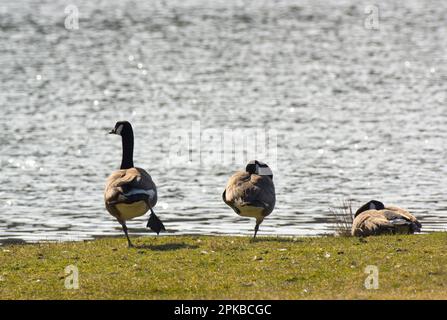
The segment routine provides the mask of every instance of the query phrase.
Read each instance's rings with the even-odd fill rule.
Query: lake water
[[[277,198],[276,210],[261,224],[260,235],[315,235],[334,232],[328,208],[344,199],[353,199],[355,206],[374,198],[406,208],[421,220],[424,232],[447,229],[447,100],[447,6],[445,1],[375,1],[372,9],[369,1],[209,1],[201,0],[147,1],[139,0],[75,1],[47,0],[41,1],[3,0],[0,4],[0,147],[0,241],[82,240],[100,236],[121,235],[120,225],[106,212],[103,203],[103,189],[106,176],[120,165],[121,145],[119,137],[105,135],[117,120],[128,119],[134,126],[136,139],[135,163],[149,171],[158,186],[159,202],[155,209],[171,234],[252,234],[254,220],[240,218],[222,202],[221,193],[230,174],[245,167],[245,161],[224,162],[209,152],[215,144],[193,145],[191,163],[176,155],[175,149],[188,148],[189,140],[176,139],[176,132],[200,130],[220,135],[243,128],[249,137],[258,130],[273,134],[276,156],[265,162],[273,161]],[[147,215],[128,223],[132,234],[149,234],[144,227]],[[197,155],[197,147],[208,157],[206,162]],[[79,13],[78,30],[76,26],[76,9]]]

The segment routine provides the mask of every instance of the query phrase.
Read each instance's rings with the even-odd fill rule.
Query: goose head
[[[109,130],[109,134],[114,134],[122,136],[125,136],[133,132],[131,124],[127,121],[118,121],[115,125],[114,130],[113,128],[110,132]]]
[[[272,171],[267,164],[257,160],[253,160],[249,162],[248,163],[246,167],[246,172],[250,173],[251,174],[255,174],[263,176],[268,176],[272,179],[273,179],[273,175]]]
[[[372,210],[381,210],[385,209],[385,207],[383,203],[379,201],[375,200],[371,200],[362,206],[356,211],[355,216],[355,217],[361,213],[365,211]]]

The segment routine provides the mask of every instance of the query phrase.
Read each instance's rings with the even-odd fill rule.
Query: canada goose
[[[256,225],[254,231],[254,238],[256,238],[259,226],[263,221],[265,217],[269,215],[274,209],[276,199],[275,194],[275,190],[273,182],[273,174],[268,165],[256,160],[251,160],[246,167],[246,171],[238,171],[230,178],[222,195],[223,201],[235,211],[238,215],[248,217],[256,218]]]
[[[411,234],[415,232],[420,232],[421,224],[416,218],[407,211],[398,207],[390,206],[385,207],[382,202],[376,200],[372,200],[359,208],[355,213],[351,232],[353,236],[365,236],[385,234]]]
[[[131,124],[126,121],[121,121],[116,123],[115,128],[108,133],[122,136],[122,148],[123,152],[120,170],[114,171],[107,179],[104,197],[106,208],[111,215],[115,217],[122,226],[124,232],[127,238],[129,247],[133,246],[128,235],[126,221],[145,214],[148,210],[152,210],[148,221],[147,226],[158,234],[161,230],[165,231],[165,227],[155,214],[152,208],[157,204],[157,192],[156,187],[150,175],[143,169],[134,167],[133,159],[134,139],[133,130]]]

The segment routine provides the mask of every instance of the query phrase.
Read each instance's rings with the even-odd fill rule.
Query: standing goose
[[[276,199],[275,194],[275,190],[273,182],[273,174],[268,165],[256,160],[251,160],[246,167],[246,171],[238,171],[230,178],[222,195],[223,201],[235,211],[239,216],[252,217],[256,219],[256,225],[254,231],[254,238],[256,238],[259,226],[263,221],[265,217],[269,215],[274,209]]]
[[[128,241],[129,247],[133,247],[129,237],[127,228],[126,221],[145,214],[148,210],[152,210],[148,221],[147,226],[157,233],[166,229],[163,224],[157,217],[152,209],[157,204],[157,192],[156,187],[150,175],[143,169],[134,167],[133,159],[134,139],[133,130],[131,124],[126,121],[121,121],[116,123],[115,128],[108,133],[122,136],[122,148],[123,152],[120,170],[114,171],[107,179],[104,197],[106,208],[110,214],[116,218],[121,225]]]
[[[398,207],[390,206],[385,207],[382,202],[376,200],[372,200],[359,208],[355,214],[351,232],[353,236],[365,236],[385,234],[412,234],[415,232],[420,232],[422,225],[416,218],[407,211]]]

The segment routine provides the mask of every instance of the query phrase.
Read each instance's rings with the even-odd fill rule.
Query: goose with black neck
[[[143,215],[150,210],[151,212],[147,225],[147,227],[154,231],[158,234],[166,229],[163,224],[153,211],[153,207],[157,204],[157,191],[156,186],[151,177],[145,170],[134,166],[133,156],[134,148],[134,135],[132,125],[127,121],[119,121],[109,133],[121,136],[122,140],[122,158],[120,170],[114,171],[107,179],[104,197],[106,209],[121,225],[128,241],[128,246],[132,247],[133,245],[129,237],[126,221]]]

